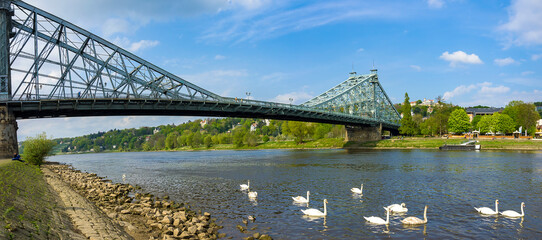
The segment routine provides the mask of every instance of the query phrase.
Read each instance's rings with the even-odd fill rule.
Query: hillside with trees
[[[62,138],[56,139],[58,151],[63,152],[91,152],[114,151],[153,151],[210,148],[220,145],[231,145],[235,148],[252,147],[269,142],[289,141],[298,144],[303,144],[308,141],[314,141],[326,138],[344,141],[345,131],[344,126],[327,124],[290,121],[231,118],[218,118],[192,121],[178,125],[163,125],[155,127],[147,127],[119,130],[115,129],[73,138]]]

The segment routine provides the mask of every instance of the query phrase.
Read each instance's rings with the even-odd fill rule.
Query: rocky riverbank
[[[81,195],[92,202],[117,223],[134,239],[215,239],[226,236],[217,231],[222,228],[216,224],[209,213],[198,214],[186,204],[170,201],[166,195],[161,199],[148,193],[143,193],[131,185],[115,183],[91,173],[82,172],[65,165],[49,163],[43,166],[51,171],[51,174],[55,175],[68,184]]]

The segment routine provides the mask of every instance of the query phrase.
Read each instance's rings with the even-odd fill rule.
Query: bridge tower
[[[11,0],[0,0],[0,101],[7,101],[11,99],[11,73],[9,65],[10,55],[10,38],[13,36],[11,23],[11,19],[13,15],[13,11],[11,7]],[[17,123],[14,115],[7,106],[0,106],[0,158],[8,158],[12,157],[14,153],[18,152],[17,133]]]

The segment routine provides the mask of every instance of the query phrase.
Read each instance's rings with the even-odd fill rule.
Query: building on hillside
[[[268,119],[264,119],[265,125],[268,126],[270,125],[271,121]]]
[[[258,126],[257,122],[253,122],[255,123],[252,123],[250,127],[250,131],[252,132],[256,131],[256,130]]]
[[[207,125],[208,121],[206,120],[202,120],[200,123],[201,128],[202,128],[206,127],[204,126]]]
[[[157,129],[156,127],[153,131],[153,135],[159,133],[161,129],[157,127]]]
[[[487,115],[492,115],[496,112],[502,113],[502,112],[504,108],[465,108],[466,112],[470,119],[470,121],[471,123],[473,119],[475,116],[482,115],[480,116]]]
[[[419,105],[423,106],[427,106],[431,107],[435,105],[435,104],[434,100],[430,99],[428,99],[424,98],[422,102],[418,104],[418,101],[416,101],[410,102],[411,107],[412,106]]]
[[[536,128],[535,137],[538,138],[542,138],[542,119],[538,119],[540,120],[537,120],[536,124]]]

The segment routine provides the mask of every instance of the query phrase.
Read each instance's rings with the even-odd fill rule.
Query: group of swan
[[[248,197],[252,199],[258,198],[257,197],[257,192],[255,191],[250,191],[250,181],[248,180],[247,184],[241,184],[240,187],[241,190],[248,190]]]
[[[386,220],[381,219],[383,218],[373,216],[369,217],[364,217],[367,221],[373,224],[386,225],[390,224],[389,223],[389,216],[391,211],[392,213],[392,208],[394,208],[399,211],[396,212],[405,212],[409,210],[405,207],[403,202],[401,205],[397,204],[394,204],[387,207],[383,207],[386,211]],[[423,220],[416,217],[408,217],[400,221],[404,224],[407,225],[418,225],[427,223],[427,210],[428,206],[426,204],[424,211],[424,218]]]
[[[501,212],[498,211],[498,207],[499,203],[498,198],[495,202],[495,210],[492,209],[487,207],[483,207],[477,208],[475,206],[475,210],[482,214],[489,215],[497,215],[499,214],[506,217],[516,218],[517,217],[523,217],[524,215],[524,210],[525,204],[523,201],[520,206],[521,210],[521,214],[515,211],[511,210],[509,210]]]

